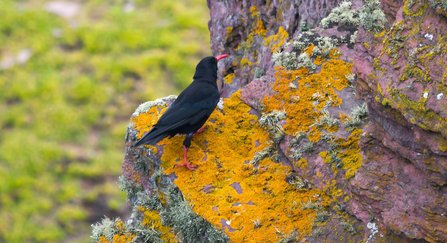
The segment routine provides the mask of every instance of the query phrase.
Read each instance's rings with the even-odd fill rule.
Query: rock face
[[[447,24],[444,5],[427,1],[313,1],[207,1],[212,16],[209,24],[213,54],[232,54],[219,63],[219,80],[223,103],[211,116],[205,132],[196,136],[188,153],[190,162],[199,166],[195,172],[173,166],[183,158],[182,136],[163,140],[156,147],[148,146],[135,148],[130,145],[147,132],[175,97],[145,103],[133,114],[126,138],[126,154],[120,183],[134,207],[134,212],[128,222],[106,220],[94,227],[93,239],[104,242],[120,239],[124,241],[245,242],[447,242],[447,72],[445,62]]]

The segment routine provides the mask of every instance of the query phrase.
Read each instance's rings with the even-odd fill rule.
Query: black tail
[[[146,144],[149,145],[155,145],[160,141],[164,139],[167,135],[163,133],[164,132],[156,128],[153,128],[140,139],[135,143],[134,142],[134,147],[135,147]]]

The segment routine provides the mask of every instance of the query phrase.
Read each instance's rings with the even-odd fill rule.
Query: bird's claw
[[[176,164],[175,163],[174,168],[176,167],[180,167],[185,166],[190,170],[195,170],[193,169],[197,167],[197,165],[193,165],[189,163],[185,162],[182,164]]]

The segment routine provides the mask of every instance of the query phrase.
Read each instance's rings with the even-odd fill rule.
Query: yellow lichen
[[[257,117],[248,113],[251,108],[240,100],[240,93],[235,93],[230,98],[225,100],[223,111],[215,110],[207,123],[208,127],[206,131],[194,137],[192,145],[188,152],[188,161],[199,166],[195,172],[180,168],[173,169],[173,165],[183,158],[183,151],[182,144],[184,137],[179,136],[161,141],[158,145],[165,145],[162,159],[166,174],[174,173],[178,176],[174,182],[181,189],[187,200],[197,206],[192,209],[216,226],[221,227],[221,219],[225,220],[236,232],[230,232],[226,227],[226,231],[233,242],[263,242],[276,239],[278,229],[286,235],[296,230],[303,237],[311,232],[312,228],[311,224],[315,218],[315,211],[310,209],[302,210],[300,205],[310,200],[317,200],[321,198],[323,206],[327,206],[326,197],[320,190],[297,189],[286,182],[286,176],[291,173],[290,168],[272,160],[268,157],[259,161],[259,165],[255,167],[248,163],[254,156],[255,152],[259,152],[270,145],[271,141],[268,134],[256,121]],[[135,119],[135,126],[145,127],[138,122],[150,121],[150,119]],[[232,183],[239,183],[242,193],[240,194],[232,187]],[[210,186],[214,189],[207,193],[202,190],[205,186]],[[261,225],[255,226],[253,221],[259,221]]]
[[[424,1],[410,0],[406,0],[403,6],[403,10],[405,14],[411,17],[415,17],[420,16],[425,13],[426,10],[428,6]]]
[[[225,76],[224,81],[225,79],[225,83],[229,84],[233,82],[233,78],[235,78],[235,74],[234,73],[230,73],[232,74],[227,74],[229,75]]]
[[[175,235],[171,232],[173,228],[166,226],[162,225],[160,216],[159,215],[156,210],[149,210],[139,205],[138,210],[144,214],[144,217],[142,221],[141,220],[141,225],[146,227],[147,228],[153,228],[157,230],[162,233],[161,237],[159,237],[167,243],[170,242],[179,242],[175,239]]]
[[[278,31],[277,34],[269,36],[265,41],[264,45],[267,46],[268,46],[272,53],[278,52],[282,45],[284,45],[286,40],[287,39],[289,35],[285,29],[281,26]]]

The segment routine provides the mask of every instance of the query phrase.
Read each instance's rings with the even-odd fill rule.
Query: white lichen
[[[133,114],[132,113],[132,117],[135,117],[142,113],[144,113],[150,110],[152,107],[157,106],[163,106],[167,104],[166,100],[167,101],[175,100],[178,97],[174,95],[170,95],[170,96],[158,99],[154,101],[150,101],[140,104]]]
[[[430,40],[433,40],[433,35],[432,35],[428,33],[427,33],[423,36],[426,38]]]
[[[259,120],[258,119],[258,123],[265,129],[268,130],[270,134],[272,137],[279,133],[280,133],[284,132],[281,126],[277,124],[278,122],[279,121],[284,119],[287,118],[287,113],[283,110],[281,111],[275,110],[269,114],[263,114]]]
[[[282,66],[289,70],[293,70],[297,69],[298,65],[296,58],[296,53],[294,52],[284,52],[282,62]]]
[[[304,52],[298,56],[298,62],[297,69],[304,67],[311,70],[315,70],[316,68],[316,64],[313,62],[308,53]]]
[[[272,59],[274,62],[274,66],[277,67],[284,65],[282,63],[282,52],[276,52],[272,54]]]
[[[354,44],[355,42],[356,37],[357,33],[357,31],[355,31],[354,34],[353,33],[350,37],[350,43]]]
[[[358,15],[355,10],[351,10],[352,4],[352,3],[348,1],[344,1],[340,3],[338,7],[334,8],[329,15],[321,20],[321,23],[324,28],[329,28],[330,23],[339,23],[343,25],[359,25],[359,20]]]
[[[346,74],[345,76],[348,80],[351,84],[353,80],[354,82],[355,77],[355,74],[351,73],[350,74]]]
[[[224,102],[222,98],[221,97],[218,103],[217,106],[220,110],[223,110],[224,104]]]
[[[441,100],[444,95],[445,94],[441,93],[437,95],[437,100]]]

